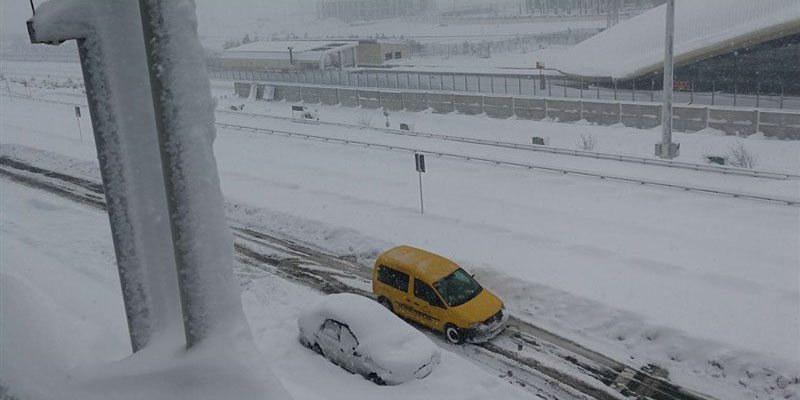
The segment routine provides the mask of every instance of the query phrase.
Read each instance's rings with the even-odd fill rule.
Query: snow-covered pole
[[[233,239],[224,214],[224,204],[212,146],[215,138],[214,115],[215,103],[212,97],[202,49],[197,34],[197,26],[194,0],[139,0],[139,4],[158,136],[177,273],[187,349],[215,337],[224,337],[226,333],[249,335],[241,304],[239,288],[233,277]]]
[[[663,89],[662,124],[662,139],[661,143],[656,145],[656,155],[664,159],[674,159],[678,154],[678,145],[672,142],[673,102],[673,89],[674,45],[675,25],[674,21],[675,17],[675,0],[667,0],[666,7],[665,57],[664,66]]]
[[[87,30],[78,35],[66,34],[62,36],[43,39],[37,37],[37,24],[33,18],[26,22],[31,42],[35,44],[42,43],[56,45],[68,40],[76,40],[78,49],[101,175],[115,254],[119,275],[130,340],[133,353],[146,346],[150,339],[153,330],[142,261],[144,248],[139,241],[140,237],[128,199],[127,193],[131,186],[129,178],[133,172],[133,167],[128,165],[119,157],[120,139],[115,114],[106,100],[110,98],[110,84],[104,68],[104,58],[96,33]]]

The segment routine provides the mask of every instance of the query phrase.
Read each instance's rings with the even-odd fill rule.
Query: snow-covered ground
[[[426,215],[418,214],[418,185],[411,155],[268,136],[221,129],[216,146],[224,193],[229,200],[267,210],[277,216],[263,223],[283,233],[344,254],[355,254],[366,262],[379,251],[402,242],[445,254],[472,270],[505,301],[515,314],[601,351],[641,366],[653,362],[670,371],[670,379],[722,398],[747,398],[736,379],[766,387],[800,377],[799,354],[798,240],[800,211],[793,207],[687,193],[430,158],[424,179]],[[551,137],[551,144],[573,148],[581,133],[596,136],[599,150],[648,156],[657,133],[623,128],[555,124],[451,115],[399,114],[391,117],[413,118],[418,130],[527,142],[532,131]],[[71,107],[2,99],[2,144],[19,143],[88,161],[96,159],[90,136],[80,143]],[[796,143],[747,139],[769,168],[798,172]],[[690,142],[726,149],[736,138],[696,134],[679,136],[687,161],[698,161],[699,148],[692,156]],[[740,184],[783,193],[798,193],[797,181],[744,181]],[[377,142],[395,140],[366,132],[351,133],[320,127],[292,123],[294,131],[327,130],[329,135],[354,135]],[[356,123],[367,110],[325,108],[322,117]],[[288,104],[279,103],[266,106],[288,115]],[[797,396],[795,384],[789,387],[789,395]],[[378,126],[383,116],[370,115]]]
[[[2,295],[2,383],[12,390],[8,394],[33,399],[63,398],[65,386],[57,386],[54,377],[66,370],[78,375],[84,370],[100,364],[112,363],[126,356],[130,349],[107,218],[104,212],[0,178],[1,195],[0,248]],[[357,375],[353,375],[325,360],[300,344],[297,338],[297,318],[303,308],[320,297],[317,293],[259,270],[244,270],[239,266],[237,272],[243,287],[242,301],[257,346],[287,391],[296,399],[360,399],[377,398],[396,399],[436,397],[446,399],[522,398],[525,393],[488,374],[455,354],[443,350],[441,364],[425,380],[416,380],[397,387],[379,387]],[[140,393],[154,393],[145,388],[140,388]],[[183,389],[192,390],[188,381]]]

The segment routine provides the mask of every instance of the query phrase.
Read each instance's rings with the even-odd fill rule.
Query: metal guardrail
[[[456,68],[448,71],[417,69],[388,68],[326,69],[303,69],[290,72],[279,72],[256,67],[223,68],[221,60],[207,60],[210,77],[215,80],[273,82],[277,83],[327,85],[346,88],[369,89],[394,89],[466,94],[503,95],[560,99],[629,101],[644,104],[658,105],[663,94],[654,80],[649,78],[625,81],[574,79],[551,70],[508,70],[504,72],[461,72]],[[794,111],[800,110],[800,97],[795,94],[796,88],[785,88],[782,83],[772,88],[771,82],[758,83],[752,94],[746,94],[742,86],[720,81],[721,82],[689,83],[688,89],[675,91],[675,104],[684,105],[701,105],[743,108],[783,109]]]
[[[688,186],[667,182],[626,177],[610,174],[604,174],[588,171],[553,167],[529,163],[523,163],[485,158],[485,157],[465,155],[416,149],[402,146],[395,146],[359,141],[333,138],[315,135],[230,124],[216,122],[216,125],[225,128],[252,131],[288,137],[297,137],[305,139],[316,140],[347,145],[352,145],[389,150],[425,154],[445,158],[507,166],[565,174],[644,185],[682,190],[693,192],[778,203],[794,206],[800,205],[800,198],[794,199],[774,197],[749,193],[734,192],[696,186]],[[81,104],[54,100],[38,99],[21,96],[14,96],[26,99],[58,104],[77,105]]]
[[[736,175],[752,177],[784,180],[789,179],[800,179],[800,175],[770,171],[752,170],[740,168],[718,166],[648,158],[625,155],[579,150],[566,149],[547,146],[531,145],[500,141],[461,137],[457,136],[374,127],[365,127],[360,125],[332,122],[316,121],[314,122],[322,125],[337,126],[362,130],[370,130],[405,136],[422,137],[443,140],[524,150],[531,151],[617,161],[649,165],[687,169],[697,171],[721,173],[727,175]],[[242,112],[238,111],[217,110],[218,113],[284,120],[296,120],[294,118]]]
[[[718,195],[736,198],[755,200],[778,203],[794,206],[800,205],[800,198],[795,199],[772,197],[758,194],[734,192],[698,186],[690,186],[661,181],[646,180],[610,174],[604,174],[588,171],[553,167],[542,165],[492,159],[483,157],[419,149],[353,140],[334,138],[323,136],[269,129],[222,123],[217,122],[217,126],[230,129],[245,130],[273,135],[298,138],[346,145],[423,154],[444,158],[506,166],[564,174],[609,180],[649,186],[675,189],[692,192]]]

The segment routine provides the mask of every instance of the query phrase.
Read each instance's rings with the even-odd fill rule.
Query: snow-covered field
[[[264,224],[284,234],[345,254],[353,254],[368,262],[378,251],[402,242],[439,252],[462,263],[504,299],[515,314],[621,360],[631,358],[634,365],[657,364],[670,372],[670,379],[722,398],[747,398],[737,382],[738,378],[760,389],[800,376],[796,354],[800,354],[798,313],[799,211],[793,207],[673,191],[430,158],[424,179],[426,215],[418,214],[418,185],[411,155],[224,130],[219,130],[216,150],[224,192],[228,199],[274,213]],[[582,133],[595,135],[599,150],[648,156],[658,132],[450,115],[408,114],[392,114],[393,122],[409,120],[422,130],[527,143],[532,132],[551,137],[551,145],[573,148]],[[72,107],[2,99],[2,145],[17,143],[92,162],[96,157],[84,117],[84,142],[79,141]],[[798,173],[797,143],[694,134],[678,136],[686,161],[696,162],[704,150],[724,150],[738,139],[757,152],[764,168]],[[649,172],[772,193],[799,194],[797,181],[764,181],[658,170]],[[280,122],[296,131],[390,142],[398,139],[364,131],[347,132],[342,129]],[[380,127],[383,116],[363,109],[322,108],[321,118],[356,123],[364,114]],[[531,160],[585,167],[584,160],[533,154]],[[277,121],[225,116],[243,124],[274,126]],[[261,105],[260,111],[288,115],[288,104]],[[625,172],[626,164],[609,163],[590,167]],[[4,195],[18,190],[4,183]],[[796,397],[796,384],[785,390]]]

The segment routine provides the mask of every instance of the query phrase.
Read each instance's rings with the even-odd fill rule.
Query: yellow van
[[[403,317],[444,333],[444,337],[451,343],[459,344],[465,341],[476,342],[484,342],[495,336],[505,328],[508,317],[504,312],[504,306],[501,300],[474,280],[472,276],[453,262],[441,256],[409,246],[398,246],[383,253],[377,258],[373,273],[373,293],[381,304],[391,311]]]

